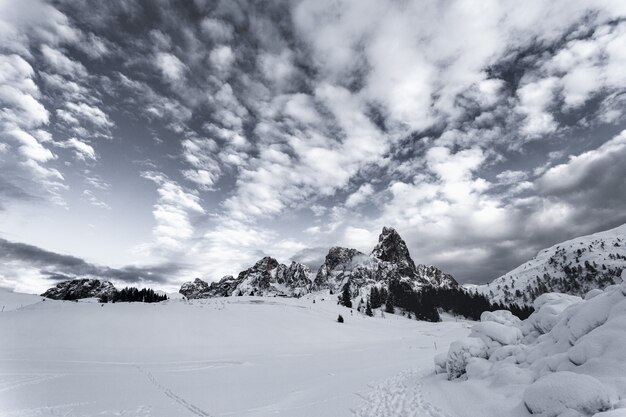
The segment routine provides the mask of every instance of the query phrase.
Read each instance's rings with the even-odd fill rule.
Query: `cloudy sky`
[[[0,0],[0,287],[39,292],[58,280],[76,276],[104,276],[118,283],[138,283],[172,290],[193,277],[215,280],[237,272],[264,255],[317,263],[331,245],[343,245],[370,252],[383,225],[393,226],[405,237],[416,262],[437,265],[463,282],[486,282],[515,267],[544,247],[572,237],[614,227],[626,222],[626,11],[625,1],[531,0],[525,1],[325,0],[277,1],[145,0],[86,1]]]

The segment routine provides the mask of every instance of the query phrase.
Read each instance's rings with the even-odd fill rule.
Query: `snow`
[[[523,396],[525,405],[532,414],[541,414],[546,417],[556,417],[569,410],[572,410],[589,415],[610,409],[611,401],[603,385],[596,379],[590,376],[569,372],[556,372],[542,377],[527,388]]]
[[[473,327],[470,336],[475,336],[481,338],[489,345],[493,346],[493,342],[499,344],[495,347],[499,347],[502,345],[507,345],[518,344],[522,338],[522,334],[519,328],[510,325],[506,325],[490,321],[475,324]]]
[[[481,314],[480,319],[481,322],[494,322],[510,326],[514,325],[518,325],[521,321],[517,316],[513,315],[510,311],[506,310],[501,310],[497,311],[486,311]]]
[[[471,358],[487,358],[488,347],[483,340],[476,338],[468,337],[451,343],[446,360],[446,369],[449,379],[454,379],[459,377],[465,373],[467,366]]]
[[[0,312],[5,312],[22,308],[29,305],[34,304],[38,302],[42,302],[44,299],[43,297],[36,295],[29,294],[17,293],[4,289],[0,288]]]
[[[609,286],[603,291],[585,299],[563,294],[547,293],[534,300],[536,311],[526,320],[519,322],[512,320],[507,322],[500,317],[505,313],[483,314],[481,322],[474,325],[469,336],[451,344],[447,357],[448,361],[463,356],[458,353],[466,351],[463,373],[462,360],[457,359],[457,366],[447,368],[447,382],[444,375],[425,377],[438,393],[430,400],[436,402],[438,398],[445,412],[457,416],[498,416],[507,415],[519,417],[533,415],[547,417],[624,415],[626,408],[626,298],[626,281],[618,285]],[[456,401],[446,403],[445,398],[465,398],[468,402],[461,408]],[[435,368],[441,370],[441,353],[435,360]],[[473,346],[475,349],[460,349],[459,346]]]
[[[619,271],[626,270],[626,223],[616,228],[590,235],[580,237],[563,242],[542,250],[533,258],[507,273],[484,285],[466,284],[466,289],[487,295],[491,300],[498,302],[514,302],[522,304],[532,304],[533,296],[530,291],[539,290],[542,284],[547,286],[547,291],[559,291],[581,296],[596,288],[602,289],[611,284],[619,281]],[[576,273],[572,274],[577,286],[571,287],[569,278],[565,270],[566,265],[571,270],[576,269]]]
[[[12,306],[0,314],[0,411],[1,417],[55,415],[82,416],[260,416],[407,417],[500,417],[559,416],[610,417],[626,415],[626,281],[585,298],[548,292],[535,300],[536,311],[524,322],[503,311],[483,313],[480,322],[468,322],[443,314],[443,323],[426,323],[376,311],[373,319],[336,304],[336,294],[318,293],[299,298],[234,297],[193,300],[178,299],[156,304],[129,303],[101,304],[92,299],[75,302],[57,301],[0,291],[0,305]],[[339,313],[346,319],[342,325],[335,321]]]
[[[439,352],[447,352],[450,341],[467,336],[470,324],[446,316],[443,323],[425,323],[390,314],[370,318],[338,305],[326,295],[312,295],[298,299],[250,297],[245,296],[187,301],[180,299],[155,304],[132,303],[101,304],[96,302],[41,301],[41,297],[0,292],[0,305],[23,305],[17,309],[0,313],[0,413],[2,417],[56,415],[81,416],[290,416],[351,416],[434,415],[436,409],[422,393],[421,377],[432,373],[432,357]],[[334,320],[341,313],[346,323],[339,324]]]

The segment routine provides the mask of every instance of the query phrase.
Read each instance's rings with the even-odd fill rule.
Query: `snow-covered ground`
[[[434,390],[429,397],[432,402],[446,404],[445,410],[455,416],[519,416],[540,415],[544,417],[626,416],[626,271],[623,271],[621,284],[607,287],[604,291],[596,289],[589,292],[584,298],[564,294],[546,293],[537,298],[534,303],[535,311],[527,320],[520,321],[504,312],[483,313],[480,323],[474,325],[469,337],[453,342],[447,354],[436,356],[437,367],[441,375],[427,377]],[[456,398],[446,402],[444,398]]]
[[[446,352],[451,341],[467,336],[471,323],[450,319],[442,323],[427,323],[396,316],[368,318],[328,300],[312,302],[313,295],[302,299],[236,297],[186,301],[177,299],[158,304],[122,303],[100,305],[94,299],[77,302],[48,300],[0,291],[0,305],[10,306],[0,316],[0,413],[3,417],[52,415],[73,416],[334,416],[441,416],[441,405],[431,403],[437,394],[421,378],[434,372],[432,357],[439,352]],[[340,312],[346,320],[341,325],[335,321]]]

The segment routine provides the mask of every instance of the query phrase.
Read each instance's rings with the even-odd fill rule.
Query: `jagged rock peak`
[[[383,227],[382,232],[379,236],[378,244],[376,245],[371,254],[373,257],[386,262],[397,264],[399,268],[399,272],[409,277],[416,269],[415,265],[410,255],[407,245],[397,231],[390,227]]]
[[[41,296],[58,300],[73,300],[87,298],[99,297],[104,295],[111,296],[117,292],[116,289],[110,281],[101,281],[97,279],[76,279],[62,282],[44,292]]]
[[[361,256],[365,256],[363,253],[355,249],[342,247],[332,247],[329,251],[325,258],[325,265],[330,269],[334,269],[337,265],[349,263],[356,257]]]
[[[190,299],[205,298],[209,296],[209,291],[210,287],[208,283],[204,281],[197,277],[193,282],[187,282],[182,285],[179,292],[187,298]]]
[[[252,270],[257,271],[268,271],[268,272],[278,267],[279,266],[279,262],[274,258],[267,256],[266,256],[261,259],[255,263],[255,265],[247,270],[248,271]]]

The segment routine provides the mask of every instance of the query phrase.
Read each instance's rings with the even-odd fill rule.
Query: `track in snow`
[[[402,372],[394,377],[372,386],[372,390],[368,395],[363,397],[364,405],[359,410],[353,411],[354,417],[451,417],[437,407],[425,400],[423,396],[423,386],[421,381],[424,374],[413,370]]]
[[[2,392],[18,388],[25,386],[37,384],[46,382],[63,376],[65,375],[59,374],[53,374],[51,375],[46,374],[42,375],[31,375],[19,376],[13,379],[14,380],[2,381],[0,379],[0,392]]]
[[[155,387],[166,395],[180,405],[185,408],[193,414],[200,417],[211,417],[211,414],[210,414],[184,399],[173,392],[168,388],[161,385],[152,373],[138,365],[135,365],[139,372],[143,373]]]

